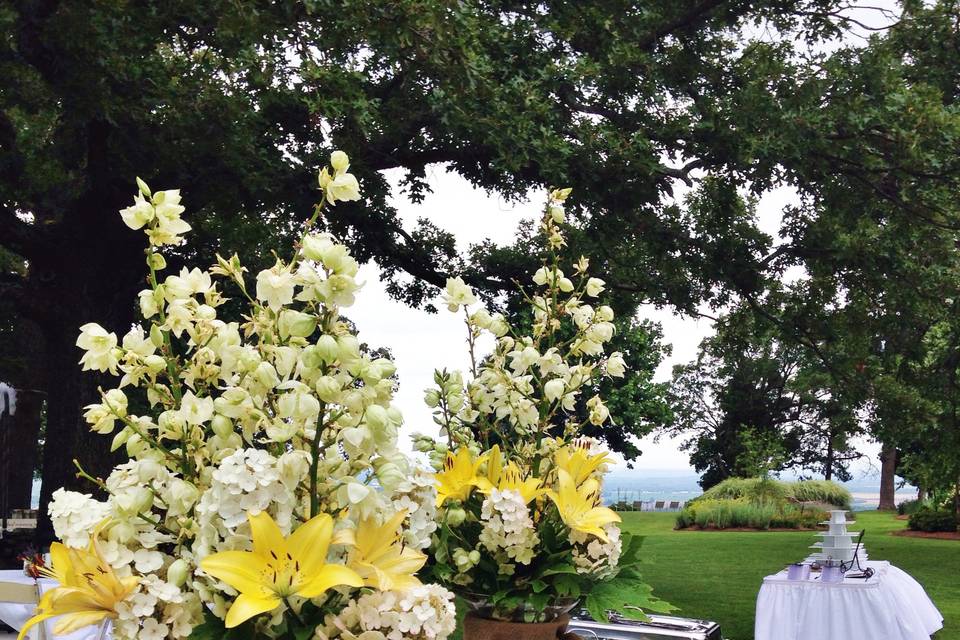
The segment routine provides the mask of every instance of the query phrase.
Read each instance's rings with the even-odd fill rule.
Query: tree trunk
[[[832,431],[828,435],[827,450],[824,465],[824,478],[828,481],[832,480],[833,475],[834,459],[835,455],[833,437]]]
[[[884,445],[880,455],[881,463],[880,496],[878,510],[896,510],[895,493],[895,474],[898,455],[896,448],[888,445]]]
[[[30,267],[30,283],[35,302],[43,307],[32,312],[41,328],[46,346],[47,420],[37,538],[38,545],[53,541],[53,530],[47,512],[47,506],[54,491],[61,487],[99,495],[95,486],[76,477],[75,459],[93,477],[105,477],[119,457],[109,452],[112,437],[91,432],[82,415],[84,406],[101,401],[98,386],[105,390],[116,387],[118,380],[108,374],[82,371],[78,363],[82,353],[75,345],[80,326],[93,321],[118,334],[118,341],[128,331],[134,318],[135,294],[143,283],[145,269],[141,243],[122,223],[115,211],[119,207],[107,205],[111,198],[90,196],[89,201],[64,215],[58,249],[47,252]]]
[[[30,509],[33,483],[37,457],[37,447],[42,413],[43,393],[36,390],[18,389],[17,394],[17,409],[13,418],[7,418],[10,422],[10,429],[6,441],[7,450],[5,454],[11,463],[9,467],[7,493],[9,509]]]
[[[89,473],[95,477],[106,477],[116,458],[109,451],[111,437],[91,433],[82,415],[82,409],[85,405],[100,401],[97,386],[100,377],[87,372],[81,372],[74,343],[77,329],[66,325],[59,336],[48,334],[48,408],[40,500],[40,516],[38,520],[37,539],[40,544],[47,544],[55,539],[46,508],[54,491],[61,488],[99,495],[96,487],[76,476],[75,460]]]

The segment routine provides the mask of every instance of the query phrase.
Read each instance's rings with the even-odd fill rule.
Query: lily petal
[[[356,572],[342,565],[335,565],[329,564],[322,567],[299,591],[298,595],[309,598],[318,596],[334,586],[345,585],[359,588],[363,586],[363,580]]]
[[[264,593],[262,575],[266,570],[266,563],[261,557],[254,553],[238,551],[226,551],[211,555],[200,561],[200,568],[206,573],[224,582],[240,592],[245,593]]]
[[[327,514],[319,514],[300,526],[287,540],[286,546],[291,555],[299,561],[302,574],[306,576],[308,580],[324,566],[333,530],[333,519]]]
[[[269,555],[271,550],[276,553],[286,549],[285,541],[282,533],[279,527],[270,515],[264,511],[256,515],[248,515],[248,519],[251,529],[254,549],[254,553],[265,557]]]
[[[112,617],[111,612],[100,610],[92,610],[65,614],[58,620],[54,626],[54,635],[65,635],[86,627],[98,624],[108,617]]]
[[[268,596],[258,597],[245,592],[240,594],[236,599],[229,610],[226,617],[225,624],[226,628],[231,628],[235,627],[249,619],[264,612],[271,611],[281,604],[281,600],[277,597],[272,595]]]

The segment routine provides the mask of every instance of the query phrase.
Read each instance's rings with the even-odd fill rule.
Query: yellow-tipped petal
[[[237,626],[249,619],[255,616],[265,612],[271,611],[281,604],[281,600],[277,597],[272,595],[258,597],[245,592],[240,594],[236,599],[228,611],[225,622],[226,628],[232,628]]]
[[[254,553],[267,557],[271,551],[277,553],[286,551],[286,544],[282,532],[271,516],[264,511],[256,515],[248,515],[253,541]]]
[[[54,624],[54,635],[64,635],[72,633],[80,629],[101,623],[105,619],[109,617],[113,617],[111,613],[103,610],[95,610],[91,611],[83,611],[62,615],[58,621]]]
[[[327,514],[319,514],[299,527],[288,539],[286,543],[287,549],[294,558],[299,561],[302,574],[308,578],[321,569],[325,563],[333,531],[333,519]]]
[[[359,588],[363,586],[363,580],[356,572],[342,565],[329,564],[322,567],[310,581],[301,588],[298,595],[308,598],[316,597],[335,586],[345,585]]]
[[[44,613],[39,613],[28,619],[21,628],[17,637],[17,640],[25,640],[30,629],[34,626],[58,614],[54,613],[46,612]]]
[[[257,554],[239,551],[226,551],[213,554],[200,561],[200,568],[206,573],[222,581],[242,593],[248,593],[259,594],[264,593],[262,576],[266,568],[266,561]]]

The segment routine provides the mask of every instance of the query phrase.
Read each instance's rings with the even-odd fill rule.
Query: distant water
[[[698,475],[685,470],[638,470],[631,471],[615,471],[607,475],[602,498],[605,504],[612,504],[621,501],[631,502],[668,501],[686,502],[702,494]],[[879,501],[879,478],[875,476],[867,476],[843,484],[853,495],[853,511],[875,509]],[[916,497],[916,489],[906,486],[897,490],[896,503]],[[40,483],[38,479],[33,485],[32,506],[37,509],[39,503]]]
[[[631,502],[670,501],[686,502],[702,494],[698,475],[685,470],[638,470],[628,471],[613,471],[606,478],[602,497],[605,504],[611,504],[621,501]],[[853,495],[852,507],[853,511],[875,509],[879,502],[879,477],[875,475],[867,475],[843,484]],[[896,503],[916,497],[916,488],[905,486],[897,490]],[[784,474],[783,480],[793,479]]]

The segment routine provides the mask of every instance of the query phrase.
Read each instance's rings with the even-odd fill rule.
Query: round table
[[[829,584],[821,582],[817,573],[808,581],[788,581],[786,570],[765,578],[757,598],[755,640],[926,640],[943,626],[943,618],[918,582],[906,573],[887,562],[866,562],[876,572],[870,579],[846,578],[841,583]]]
[[[30,605],[0,602],[0,618],[4,623],[18,631],[34,613],[34,606]],[[97,640],[99,631],[99,626],[87,627],[66,635],[54,635],[53,630],[55,619],[44,622],[47,638],[61,640]],[[0,570],[0,582],[8,582],[23,584],[33,584],[34,580],[24,574],[22,570]],[[39,583],[41,592],[45,592],[58,584],[54,580],[40,579]],[[35,640],[39,637],[37,624],[26,636],[31,640]]]

